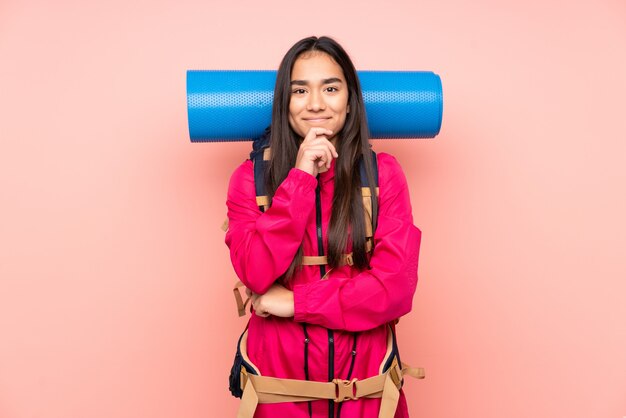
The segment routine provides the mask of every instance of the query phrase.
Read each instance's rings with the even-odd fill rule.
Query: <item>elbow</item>
[[[351,332],[359,332],[368,331],[395,320],[405,315],[411,311],[412,307],[412,293],[410,296],[406,295],[399,295],[400,297],[387,299],[387,304],[379,305],[374,309],[350,313],[344,313],[342,325],[336,328]]]
[[[254,272],[245,271],[248,269],[242,268],[236,270],[237,275],[241,281],[245,286],[248,289],[253,293],[261,295],[266,293],[275,281],[271,276],[265,276],[258,273],[259,270],[254,270]]]
[[[385,319],[384,324],[395,320],[411,312],[412,308],[413,292],[409,292],[407,288],[407,291],[395,298],[392,302],[389,309],[386,313],[386,315],[380,315]]]
[[[411,293],[410,297],[408,297],[399,304],[400,308],[396,314],[393,318],[390,318],[390,320],[394,320],[399,318],[411,312],[412,308],[413,294]]]
[[[265,294],[267,292],[274,282],[269,280],[264,282],[247,282],[243,280],[242,281],[250,291],[256,294],[261,295]]]
[[[257,259],[257,262],[246,262],[237,264],[233,263],[237,275],[247,288],[254,293],[260,295],[265,294],[281,275],[277,273],[275,266],[265,263],[259,263]]]
[[[251,257],[243,252],[231,251],[231,261],[236,274],[245,286],[254,293],[259,294],[263,294],[267,292],[278,276],[274,274],[275,271],[272,265],[263,262],[263,257]]]

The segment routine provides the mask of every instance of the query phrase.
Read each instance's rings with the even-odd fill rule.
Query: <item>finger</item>
[[[327,146],[325,150],[325,151],[327,155],[326,160],[326,164],[327,168],[330,168],[332,160],[333,160],[333,155],[330,147],[328,146]],[[329,141],[328,144],[329,145],[332,146],[332,143],[331,145]]]
[[[325,164],[328,157],[327,149],[322,146],[319,145],[308,148],[305,152],[305,156],[312,161],[318,162],[321,161]]]
[[[314,127],[309,129],[309,131],[306,136],[305,135],[304,141],[309,142],[321,136],[328,135],[332,135],[333,131],[330,130],[325,128],[319,127]]]
[[[333,158],[337,158],[338,154],[335,147],[326,137],[327,136],[319,136],[316,138],[317,139],[310,142],[310,146],[320,146],[320,145],[327,149],[330,154]]]
[[[261,305],[258,300],[258,296],[253,304],[253,307],[256,315],[262,317],[267,317],[269,314]]]
[[[320,137],[320,138],[324,138],[324,143],[333,157],[336,158],[338,157],[338,154],[335,147],[331,141],[324,137]]]
[[[318,136],[321,135],[332,135],[333,131],[329,129],[321,127],[312,127],[309,132],[313,132],[314,134]]]
[[[324,139],[323,142],[316,144],[315,149],[317,153],[316,155],[317,159],[321,160],[325,164],[327,168],[330,168],[331,163],[333,159],[333,153],[330,147],[332,144],[326,139]],[[320,167],[323,165],[318,163]]]
[[[329,147],[334,157],[334,158],[338,158],[338,154],[334,145],[329,141]]]

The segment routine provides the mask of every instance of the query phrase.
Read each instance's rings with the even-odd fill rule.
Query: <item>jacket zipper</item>
[[[319,177],[318,178],[318,183],[316,189],[316,223],[317,229],[318,251],[318,255],[323,256],[324,254],[322,232],[322,219],[321,196]],[[334,378],[334,338],[333,331],[329,329],[328,332],[328,350],[329,354],[328,361],[328,382],[332,381]],[[334,406],[335,402],[333,400],[329,400],[329,418],[334,418]],[[326,272],[326,266],[322,265],[320,267],[320,277],[323,278]]]
[[[355,359],[357,352],[356,353],[357,336],[357,332],[353,333],[353,344],[351,354],[351,362],[350,366],[346,380],[350,380],[351,378],[354,367]],[[343,403],[339,403],[338,407],[337,408],[337,418],[340,418]]]
[[[329,351],[329,382],[334,379],[334,338],[333,331],[329,329],[328,331]],[[334,417],[334,408],[335,404],[334,400],[329,400],[329,417],[332,418]]]
[[[306,323],[302,323],[303,330],[305,338],[304,341],[304,366],[305,378],[308,382],[309,379],[308,362],[308,348],[310,340],[309,337],[307,330],[307,325]],[[312,417],[312,406],[311,401],[308,401],[308,407],[309,417]]]
[[[322,234],[322,218],[321,197],[320,186],[319,181],[316,190],[316,224],[317,230],[318,252],[319,257],[324,255],[323,241]],[[320,265],[320,277],[323,278],[325,274],[326,270],[326,265]]]

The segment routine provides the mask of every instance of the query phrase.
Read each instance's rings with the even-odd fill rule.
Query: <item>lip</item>
[[[331,117],[317,117],[315,118],[303,118],[304,121],[311,122],[322,122],[331,119]]]

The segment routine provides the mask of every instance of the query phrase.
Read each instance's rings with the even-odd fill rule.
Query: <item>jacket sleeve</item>
[[[231,261],[240,280],[252,291],[259,294],[264,294],[279,276],[286,272],[303,240],[307,221],[315,207],[315,189],[318,181],[310,174],[295,168],[291,169],[286,178],[276,190],[271,207],[262,214],[257,205],[252,162],[248,160],[235,170],[230,180],[227,201],[229,227],[225,237],[225,241],[230,250]]]
[[[360,331],[371,329],[400,317],[410,311],[417,282],[418,257],[421,238],[421,231],[413,225],[411,205],[405,176],[395,158],[387,154],[380,153],[378,157],[379,165],[379,211],[378,224],[374,237],[375,246],[370,261],[371,269],[363,271],[351,277],[346,277],[345,268],[332,270],[327,279],[306,284],[294,286],[295,320],[324,326],[328,328],[352,331]]]

